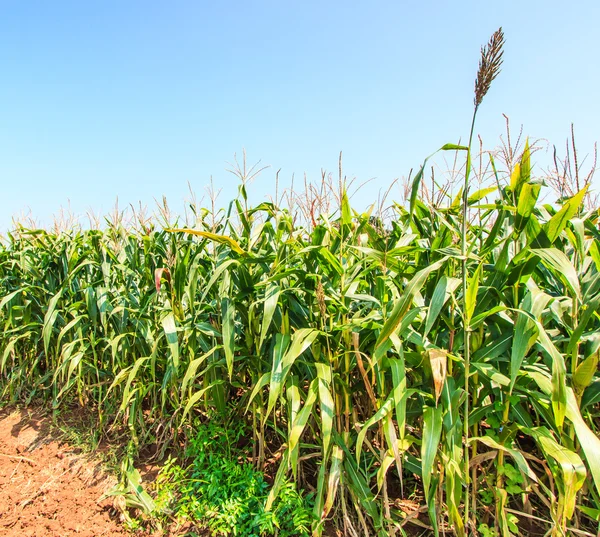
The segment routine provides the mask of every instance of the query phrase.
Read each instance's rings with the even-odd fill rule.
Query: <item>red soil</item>
[[[132,535],[119,525],[117,513],[110,499],[99,502],[102,494],[114,486],[115,481],[102,473],[99,464],[80,454],[76,454],[72,448],[51,438],[49,427],[49,419],[36,412],[24,410],[0,410],[0,537],[49,536],[76,536],[91,537]]]

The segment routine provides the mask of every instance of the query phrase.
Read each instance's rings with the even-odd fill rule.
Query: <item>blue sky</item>
[[[190,183],[200,198],[212,175],[224,204],[236,193],[236,179],[225,171],[229,162],[245,148],[249,161],[271,166],[250,186],[253,200],[274,194],[274,175],[279,168],[282,185],[288,184],[292,174],[318,180],[321,168],[336,172],[338,153],[343,150],[345,174],[360,181],[375,178],[361,193],[359,202],[376,199],[378,190],[405,175],[441,144],[467,138],[472,110],[473,88],[480,48],[500,25],[504,28],[506,43],[503,69],[479,111],[477,128],[489,149],[497,145],[504,130],[504,112],[532,138],[542,137],[562,147],[573,121],[581,155],[592,152],[600,126],[598,35],[600,4],[596,1],[461,2],[241,1],[41,1],[3,0],[0,4],[0,108],[0,231],[11,227],[11,216],[28,211],[43,224],[69,202],[73,213],[109,212],[117,196],[121,206],[140,201],[150,206],[164,194],[176,210],[181,208]],[[541,162],[549,156],[537,153]]]

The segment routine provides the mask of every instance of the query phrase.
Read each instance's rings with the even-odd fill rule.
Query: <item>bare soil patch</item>
[[[99,501],[103,494],[115,485],[115,480],[104,473],[99,463],[78,452],[67,444],[57,441],[50,432],[50,419],[37,410],[0,409],[0,536],[6,537],[45,536],[82,536],[86,537],[132,535],[119,524],[118,515],[110,499]]]

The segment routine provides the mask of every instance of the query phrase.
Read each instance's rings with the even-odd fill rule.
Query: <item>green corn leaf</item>
[[[430,497],[429,493],[432,477],[433,470],[435,467],[435,462],[440,441],[442,428],[442,409],[441,405],[437,407],[426,406],[423,413],[423,436],[421,448],[422,471],[423,483],[426,498]]]
[[[511,175],[510,190],[515,193],[518,199],[521,192],[522,186],[530,182],[531,176],[530,151],[529,141],[527,140],[520,162],[515,167]]]
[[[340,481],[344,453],[339,446],[333,446],[331,461],[331,465],[328,477],[327,495],[321,516],[321,521],[327,517],[333,506],[339,485]]]
[[[179,366],[179,345],[177,332],[177,328],[175,324],[175,319],[173,313],[169,312],[162,320],[162,325],[167,341],[170,350],[173,366],[177,370]]]
[[[599,359],[598,352],[594,352],[580,363],[576,369],[572,379],[574,388],[576,392],[583,392],[592,382],[597,371]]]
[[[561,428],[567,411],[567,400],[566,367],[563,355],[557,350],[541,323],[536,321],[538,327],[540,344],[552,359],[552,378],[551,382],[552,386],[551,398],[553,410],[557,427]]]
[[[232,379],[233,375],[234,354],[235,336],[234,317],[235,319],[235,308],[233,302],[228,298],[223,298],[221,301],[222,327],[223,341],[223,346],[225,353],[227,367],[229,378]]]
[[[26,288],[22,288],[24,289],[19,289],[12,292],[3,297],[0,301],[0,310],[14,298],[23,292]]]
[[[600,453],[600,440],[596,434],[589,428],[581,414],[575,397],[571,388],[567,388],[567,405],[566,416],[574,425],[576,434],[586,458],[589,467],[592,474],[594,483],[596,488],[596,491],[600,493],[600,459],[597,454]]]
[[[541,184],[531,183],[527,183],[522,185],[518,200],[517,209],[515,220],[515,234],[518,235],[524,230],[532,214],[538,199],[541,188]]]
[[[312,381],[309,387],[305,402],[301,409],[298,413],[296,419],[293,424],[291,432],[288,439],[288,447],[290,464],[295,477],[297,473],[298,444],[311,415],[313,407],[317,399],[319,378]]]
[[[471,323],[471,329],[474,330],[478,328],[487,318],[493,315],[504,312],[511,309],[505,306],[496,306],[479,314],[472,318]]]
[[[26,340],[31,337],[32,333],[30,330],[24,333],[10,339],[3,352],[2,359],[0,366],[0,374],[4,374],[6,367],[6,363],[10,355],[15,352],[14,348],[18,341],[22,339]]]
[[[399,431],[400,439],[403,440],[405,436],[406,422],[406,406],[408,397],[407,384],[405,370],[405,362],[403,353],[401,351],[399,359],[390,359],[390,365],[392,373],[392,378],[393,386],[392,395],[394,399],[395,411],[396,419]]]
[[[551,244],[553,244],[565,228],[567,224],[578,212],[588,189],[588,184],[576,194],[565,202],[562,207],[542,228]]]
[[[581,401],[581,411],[585,410],[588,406],[592,406],[600,402],[600,379],[596,379],[590,383],[590,384],[585,390],[582,396]]]
[[[493,382],[501,386],[508,386],[511,384],[511,380],[500,372],[490,364],[486,363],[473,362],[470,364],[482,374],[487,377]]]
[[[390,467],[394,463],[395,459],[394,456],[389,453],[389,450],[384,456],[383,460],[379,469],[377,472],[377,488],[378,494],[381,489],[383,485],[385,477]]]
[[[414,209],[417,202],[418,194],[420,186],[423,176],[426,165],[428,161],[437,151],[429,156],[424,160],[422,165],[412,182],[411,191],[409,211],[409,216],[413,219]],[[467,150],[468,152],[468,147],[454,144],[446,144],[439,149],[443,151],[450,150]]]
[[[600,453],[600,439],[588,426],[581,414],[581,412],[572,388],[566,387],[567,400],[566,413],[566,417],[572,422],[575,429],[575,433],[585,456],[589,468],[592,475],[596,491],[600,493],[600,459],[597,454]],[[535,372],[528,372],[529,375],[547,395],[551,395],[553,387],[550,378],[541,373]]]
[[[218,265],[213,272],[211,277],[205,288],[203,293],[200,299],[200,302],[203,303],[208,295],[213,286],[222,274],[226,272],[233,265],[239,265],[239,261],[234,259],[230,259]]]
[[[180,426],[184,425],[186,417],[194,406],[204,395],[207,391],[211,390],[217,386],[224,384],[225,380],[217,380],[194,393],[189,399],[181,415],[180,422]]]
[[[523,312],[519,312],[515,326],[512,346],[510,360],[510,386],[509,393],[512,393],[515,384],[523,362],[528,351],[532,343],[537,336],[537,329],[534,322]],[[524,304],[525,308],[528,305]]]
[[[218,350],[222,347],[217,345],[201,356],[189,362],[186,372],[181,383],[180,390],[180,395],[182,399],[184,398],[188,388],[188,387],[192,388],[190,383],[195,379],[197,373],[197,369],[211,356]]]
[[[594,262],[594,263],[596,267],[597,271],[600,271],[600,246],[597,241],[593,241],[589,248],[589,254]]]
[[[505,488],[496,487],[496,499],[497,497],[496,509],[497,521],[502,537],[515,537],[515,534],[511,530],[509,523],[508,513],[507,513],[506,509],[508,502],[508,492]]]
[[[381,347],[386,340],[394,333],[400,325],[404,316],[409,309],[413,301],[415,294],[419,291],[430,274],[442,266],[446,261],[448,257],[445,257],[416,273],[406,287],[402,295],[395,305],[391,313],[385,323],[380,333],[375,346],[377,353],[377,348]]]
[[[122,345],[123,340],[126,340],[128,336],[133,335],[130,333],[121,333],[112,338],[110,342],[111,353],[114,361],[117,362],[119,358],[119,347],[126,347],[126,345]],[[121,355],[125,352],[122,350]]]
[[[282,394],[282,388],[285,382],[284,373],[284,357],[291,339],[289,335],[285,334],[276,334],[275,344],[273,348],[272,368],[270,378],[269,396],[267,410],[263,417],[263,424],[273,410],[278,399]]]
[[[463,194],[464,190],[462,185],[454,198],[452,202],[450,207],[455,210],[459,209],[461,206],[463,199]]]
[[[479,282],[482,274],[483,264],[479,264],[473,275],[470,279],[466,294],[466,301],[465,322],[467,327],[470,327],[470,322],[474,313],[476,304],[477,294],[479,287]]]
[[[415,176],[412,183],[411,194],[410,199],[409,212],[411,219],[413,216],[415,207],[417,202],[418,194],[425,167],[429,157],[424,160],[424,161],[420,169]]]
[[[133,382],[136,380],[136,377],[139,370],[144,363],[149,360],[150,357],[142,357],[137,360],[131,368],[129,372],[123,393],[122,403],[120,409],[121,412],[125,411],[131,395]]]
[[[44,345],[44,351],[47,357],[48,356],[49,350],[50,340],[54,326],[58,316],[57,304],[61,297],[64,289],[62,289],[52,297],[48,304],[48,307],[44,317],[42,332]]]
[[[469,148],[466,146],[449,143],[447,143],[440,148],[441,151],[460,150],[464,151],[468,151]]]
[[[272,509],[273,504],[277,498],[283,484],[284,484],[286,475],[288,470],[289,460],[289,452],[286,450],[284,453],[272,486],[268,496],[265,505],[265,511],[268,512]]]
[[[460,279],[456,278],[448,278],[447,276],[443,275],[439,280],[435,288],[430,302],[423,334],[423,338],[427,337],[439,315],[444,305],[460,284]]]
[[[363,426],[358,434],[356,442],[356,459],[360,464],[360,457],[364,440],[369,428],[376,423],[384,419],[394,408],[394,399],[391,395],[373,416],[371,416]]]
[[[253,401],[263,388],[270,383],[271,377],[271,373],[264,373],[256,383],[254,386],[248,401],[246,409],[246,412],[248,412]]]
[[[108,398],[108,397],[114,388],[115,388],[127,379],[134,365],[126,368],[119,371],[115,376],[105,395],[104,400],[105,402]],[[123,402],[120,403],[123,404]]]
[[[471,205],[478,202],[483,199],[490,194],[497,191],[497,187],[489,187],[481,189],[475,192],[468,197],[468,204]]]
[[[72,386],[71,379],[74,372],[80,365],[82,360],[84,356],[84,352],[78,352],[69,356],[65,363],[68,363],[68,368],[67,375],[64,381],[65,384],[57,396],[56,400],[60,399],[63,394]]]
[[[571,354],[579,344],[583,335],[591,320],[595,318],[597,313],[600,308],[600,293],[591,299],[585,300],[581,307],[580,314],[576,328],[571,335],[567,349],[567,353]]]
[[[538,338],[538,332],[544,328],[535,320],[540,317],[552,298],[547,294],[542,292],[530,281],[529,285],[529,290],[522,302],[521,309],[518,314],[514,332],[511,354],[511,381],[509,393],[512,393],[515,383],[525,357]]]
[[[297,358],[306,350],[308,349],[319,334],[317,330],[307,328],[296,331],[291,338],[291,343],[288,335],[277,335],[274,350],[271,375],[270,380],[269,399],[267,411],[264,417],[264,421],[269,416],[273,409],[277,400],[282,394],[282,386],[284,386],[288,375]]]
[[[561,473],[559,480],[563,502],[559,502],[562,507],[563,513],[560,514],[567,520],[573,516],[575,508],[577,493],[583,485],[587,474],[584,463],[576,453],[561,445],[556,442],[551,433],[546,427],[537,427],[523,430],[533,437],[546,455],[556,461],[560,467]]]
[[[292,424],[294,423],[301,406],[301,396],[298,384],[298,377],[295,375],[291,375],[288,379],[286,389],[286,394],[288,401],[288,410],[289,414],[288,425],[288,434],[291,433]]]
[[[126,473],[127,482],[131,491],[138,500],[143,512],[147,515],[154,512],[155,508],[155,504],[151,497],[144,489],[141,483],[141,477],[137,469],[131,467]]]
[[[334,412],[334,402],[333,397],[330,391],[332,380],[332,375],[331,366],[321,363],[316,363],[317,377],[319,381],[318,387],[321,413],[321,426],[323,446],[323,457],[326,458],[328,453],[332,435]]]
[[[319,255],[323,258],[325,262],[323,266],[327,268],[327,270],[332,269],[336,272],[339,277],[345,272],[339,260],[332,253],[328,248],[321,248],[319,251]]]
[[[343,462],[344,470],[349,479],[348,489],[354,501],[359,504],[370,517],[377,532],[377,536],[388,537],[389,533],[385,532],[382,528],[382,518],[377,508],[375,498],[370,488],[362,474],[360,473],[355,459],[347,454]]]
[[[341,202],[341,207],[342,225],[350,225],[352,221],[352,213],[347,193],[345,189],[344,190]]]
[[[314,507],[313,511],[316,519],[318,519],[324,510],[324,497],[327,485],[327,467],[329,460],[329,453],[323,456],[320,464],[317,479],[317,488],[314,500]],[[313,537],[321,537],[321,532],[320,530],[323,520],[313,529]]]
[[[60,351],[61,342],[64,337],[71,329],[76,327],[80,322],[84,320],[84,317],[80,316],[73,319],[62,328],[57,339],[56,347],[57,353]]]
[[[554,272],[557,277],[562,280],[572,292],[575,297],[581,298],[581,293],[579,281],[576,271],[573,265],[566,255],[561,251],[555,248],[545,248],[543,249],[532,249],[531,252],[540,257],[542,261],[550,270]]]
[[[258,346],[258,350],[260,350],[267,335],[270,326],[279,300],[280,292],[280,288],[277,284],[269,282],[265,291],[265,297],[261,328],[261,332]]]
[[[293,334],[290,345],[283,359],[284,372],[283,379],[285,379],[290,369],[293,365],[296,359],[310,347],[315,339],[319,335],[319,331],[311,328],[303,328],[298,330]]]
[[[459,508],[461,502],[463,481],[461,469],[462,463],[462,450],[458,449],[453,449],[450,453],[450,458],[445,464],[445,469],[446,501],[450,520],[451,520],[457,537],[466,537],[464,525]],[[430,504],[436,504],[435,499],[431,498]],[[432,512],[430,505],[430,513]]]
[[[566,232],[569,239],[575,250],[581,259],[585,259],[586,255],[585,248],[585,244],[586,240],[585,235],[585,225],[584,221],[580,218],[572,218],[570,221],[572,230],[566,227]]]
[[[587,516],[592,520],[595,520],[596,522],[600,522],[600,509],[596,509],[586,506],[582,505],[578,505],[577,508],[579,510]]]
[[[511,456],[517,465],[522,474],[525,475],[534,482],[538,482],[538,478],[529,466],[521,451],[506,446],[499,443],[491,437],[486,436],[484,437],[471,438],[471,442],[478,441],[491,448],[496,450],[503,451]]]

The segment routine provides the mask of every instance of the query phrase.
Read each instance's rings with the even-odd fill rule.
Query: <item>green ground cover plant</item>
[[[238,535],[259,537],[263,535],[296,536],[309,536],[313,517],[310,495],[300,496],[292,482],[284,482],[277,500],[270,511],[266,511],[265,506],[270,487],[262,472],[257,471],[248,460],[248,451],[237,447],[247,434],[244,426],[218,426],[211,422],[197,426],[185,450],[185,459],[191,462],[187,465],[180,465],[171,457],[162,468],[156,482],[156,508],[158,513],[167,513],[179,520],[188,520],[198,526],[207,528],[217,535]]]
[[[74,401],[96,413],[98,434],[114,429],[126,430],[129,456],[123,469],[124,483],[148,512],[161,507],[207,523],[216,501],[230,501],[233,514],[215,518],[216,533],[238,528],[238,535],[289,535],[282,512],[296,513],[314,536],[334,526],[347,535],[403,535],[415,530],[436,534],[511,536],[521,533],[596,535],[600,518],[599,362],[600,256],[599,210],[590,206],[587,182],[554,203],[542,203],[543,182],[533,171],[530,146],[526,143],[505,171],[490,153],[491,182],[479,185],[470,145],[447,144],[440,149],[464,157],[463,188],[456,194],[436,185],[425,191],[426,162],[412,182],[408,204],[394,203],[387,212],[353,210],[341,170],[338,188],[330,190],[336,205],[329,213],[319,213],[314,198],[301,206],[273,201],[250,206],[246,192],[253,171],[241,166],[239,196],[224,210],[197,209],[189,226],[139,219],[136,226],[110,220],[104,229],[51,232],[17,226],[0,246],[0,380],[3,400],[47,399],[57,411]],[[157,445],[159,457],[187,445],[188,462],[166,464],[156,501],[140,492],[130,463],[148,445]],[[482,51],[473,118],[500,67],[503,38],[500,30]],[[230,426],[224,435],[195,425],[217,414]],[[239,432],[248,430],[249,462],[237,464]]]

